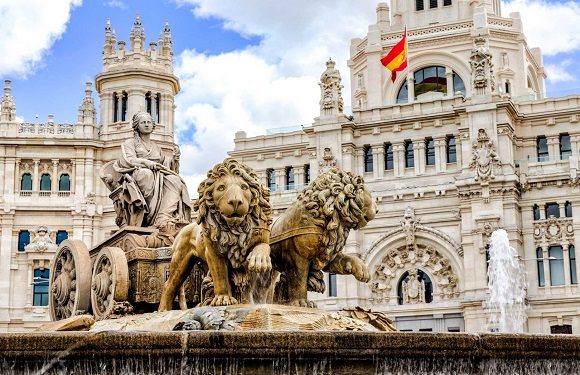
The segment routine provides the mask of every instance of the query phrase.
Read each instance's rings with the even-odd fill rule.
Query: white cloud
[[[266,129],[310,123],[318,114],[319,88],[317,83],[329,57],[336,61],[343,77],[345,106],[350,105],[350,78],[346,62],[349,57],[350,38],[365,36],[369,24],[374,23],[376,0],[335,0],[331,5],[326,1],[318,0],[274,1],[248,0],[241,2],[234,0],[177,0],[182,5],[193,5],[193,13],[198,17],[213,17],[223,20],[224,27],[244,35],[258,36],[262,39],[259,45],[219,55],[208,55],[194,51],[184,51],[176,60],[176,73],[180,78],[182,91],[176,99],[176,130],[182,144],[182,170],[193,194],[206,171],[215,163],[221,161],[234,146],[233,139],[236,131],[245,130],[249,136],[265,133]],[[192,143],[182,139],[194,124],[197,130]]]
[[[129,7],[122,1],[120,0],[109,0],[102,3],[105,5],[113,8],[126,9]]]
[[[545,55],[553,55],[564,52],[572,52],[580,49],[580,3],[577,1],[553,2],[548,2],[544,0],[512,0],[504,4],[503,11],[505,17],[511,12],[519,12],[521,15],[524,29],[529,45],[533,47],[540,47]]]
[[[59,39],[65,30],[73,7],[81,5],[82,0],[29,0],[25,1],[16,1],[0,3],[0,13],[2,21],[0,25],[0,51],[4,51],[2,56],[7,57],[6,52],[10,53],[10,58],[0,58],[0,76],[16,75],[21,76],[26,76],[41,62],[44,55],[58,38]]]
[[[548,80],[554,83],[557,82],[566,82],[575,80],[575,77],[570,73],[569,73],[567,68],[572,64],[572,59],[566,59],[556,64],[546,64],[545,67],[547,74]]]

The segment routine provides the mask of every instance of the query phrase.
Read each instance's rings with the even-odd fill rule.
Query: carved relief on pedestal
[[[418,276],[418,270],[415,268],[408,270],[408,280],[403,282],[403,300],[404,304],[412,304],[425,303],[425,284],[423,280],[419,281]]]
[[[470,168],[475,170],[475,181],[479,181],[482,187],[482,196],[486,204],[489,200],[489,182],[495,178],[495,171],[499,166],[499,158],[494,145],[484,129],[479,129],[477,139],[472,145],[472,157],[469,166]]]
[[[325,147],[323,153],[322,160],[319,161],[319,174],[320,174],[324,173],[337,166],[337,161],[335,157],[333,156],[331,148],[327,147]]]
[[[433,296],[437,296],[440,299],[451,299],[459,296],[459,280],[448,259],[442,255],[431,246],[427,246],[419,243],[413,248],[409,248],[405,245],[388,250],[386,255],[382,259],[380,263],[375,267],[370,287],[371,291],[371,301],[375,304],[380,304],[389,302],[392,297],[396,299],[397,282],[406,269],[409,269],[409,274],[414,270],[420,269],[429,274],[433,284]],[[407,303],[414,303],[425,302],[419,300],[418,297],[412,297],[413,302]],[[420,288],[414,282],[413,288]],[[406,289],[412,286],[407,284]],[[422,295],[424,299],[425,294],[423,291]]]

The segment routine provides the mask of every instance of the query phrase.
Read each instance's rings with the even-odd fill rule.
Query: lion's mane
[[[363,178],[348,172],[334,168],[318,176],[298,197],[312,219],[314,225],[323,227],[322,242],[325,248],[324,253],[326,260],[331,260],[344,246],[350,230],[357,228],[364,214],[363,210],[365,189]]]
[[[272,221],[272,212],[269,200],[270,191],[261,183],[260,179],[250,167],[231,158],[229,158],[216,165],[207,173],[207,177],[198,187],[199,198],[194,203],[193,209],[198,212],[197,223],[203,225],[204,235],[217,243],[220,253],[227,254],[233,268],[239,268],[246,260],[248,247],[254,228],[268,228]],[[221,177],[228,174],[242,177],[245,182],[249,185],[252,198],[249,204],[249,211],[245,220],[239,226],[230,226],[222,217],[213,198],[214,184]]]

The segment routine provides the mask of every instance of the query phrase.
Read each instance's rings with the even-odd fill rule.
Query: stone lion
[[[352,274],[357,280],[367,283],[370,278],[369,270],[358,257],[341,253],[351,229],[360,229],[376,216],[377,206],[370,193],[365,187],[363,179],[348,172],[334,168],[320,175],[299,195],[297,199],[272,225],[270,238],[271,256],[274,270],[282,274],[282,288],[287,288],[281,293],[281,301],[298,306],[315,307],[315,304],[307,299],[307,290],[321,292],[325,290],[322,271],[339,274]],[[271,302],[274,297],[274,284],[279,275],[275,272],[264,274],[262,283],[266,288],[255,293],[255,297],[263,296],[261,302]]]
[[[271,223],[271,207],[269,201],[269,190],[261,184],[260,180],[251,168],[233,159],[229,158],[214,166],[208,173],[207,177],[198,187],[199,198],[194,202],[194,208],[198,213],[197,220],[182,229],[176,237],[173,246],[173,253],[169,271],[169,278],[166,283],[161,298],[159,310],[171,310],[174,299],[181,286],[191,271],[197,256],[207,263],[213,284],[214,297],[209,304],[213,306],[219,306],[237,304],[238,300],[232,294],[237,290],[245,290],[250,294],[252,289],[247,286],[255,273],[270,271],[271,267],[268,227]],[[251,295],[241,297],[246,302],[251,302]]]

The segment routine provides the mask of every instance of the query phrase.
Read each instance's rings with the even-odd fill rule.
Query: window
[[[60,245],[60,243],[68,238],[68,232],[64,230],[58,230],[56,236],[56,244],[59,245]]]
[[[122,93],[121,104],[121,113],[120,115],[121,121],[127,121],[127,108],[128,94],[125,92]]]
[[[363,149],[364,155],[364,171],[367,172],[372,172],[373,170],[373,158],[372,149],[369,145],[365,145]]]
[[[510,94],[511,88],[510,82],[508,81],[506,81],[505,84],[505,92],[506,94]]]
[[[425,157],[426,165],[435,165],[435,156],[434,141],[431,137],[425,139],[425,146],[426,150]]]
[[[442,66],[431,66],[415,71],[414,74],[414,93],[415,97],[428,92],[439,92],[447,94],[448,90],[447,85],[446,67]],[[461,92],[465,97],[466,93],[465,86],[462,79],[457,73],[453,72],[453,87],[449,89],[451,93]],[[397,95],[396,103],[404,103],[408,102],[408,91],[407,80],[402,85]]]
[[[26,173],[22,175],[21,179],[20,190],[23,191],[31,191],[32,189],[32,177],[30,173]]]
[[[309,184],[311,180],[310,171],[310,164],[305,164],[304,167],[304,180],[305,184]]]
[[[161,108],[160,106],[161,94],[157,93],[155,96],[156,110],[156,114],[154,118],[157,124],[158,123],[160,122],[160,116]]]
[[[128,96],[126,92],[123,92],[119,95],[116,91],[113,95],[114,109],[113,118],[113,122],[126,121],[127,119],[127,102]]]
[[[536,251],[537,265],[538,271],[537,269],[538,275],[538,283],[539,287],[544,287],[545,285],[544,265],[543,260],[543,252],[542,248],[538,247]]]
[[[413,144],[410,140],[406,140],[405,143],[404,147],[405,151],[405,167],[408,168],[414,167],[414,157]]]
[[[29,244],[30,242],[30,234],[28,230],[20,230],[18,236],[18,251],[21,252],[25,251],[25,246]]]
[[[576,264],[575,249],[574,245],[570,245],[569,248],[570,271],[570,273],[571,284],[577,284],[577,271]]]
[[[572,206],[571,202],[567,201],[565,203],[565,217],[572,217]]]
[[[152,107],[152,96],[151,92],[147,92],[145,95],[145,104],[146,110],[149,114],[153,116]]]
[[[559,139],[560,160],[568,160],[572,154],[571,147],[570,137],[569,134],[565,133],[564,134],[560,134]]]
[[[287,190],[291,190],[294,189],[295,180],[294,177],[294,171],[293,167],[286,167],[285,170],[285,174],[286,188]]]
[[[385,143],[384,147],[385,153],[385,170],[391,170],[394,168],[393,155],[393,145],[390,143]]]
[[[418,268],[417,273],[417,280],[424,283],[425,287],[425,303],[432,303],[432,283],[428,275]],[[397,288],[398,296],[398,304],[401,305],[403,304],[403,283],[409,281],[409,273],[407,270],[402,276],[398,284],[398,290]]]
[[[533,207],[533,220],[540,220],[540,209],[538,205],[536,203]]]
[[[449,327],[447,330],[447,332],[452,332],[457,333],[455,332],[460,332],[460,328],[458,327]]]
[[[552,334],[572,334],[572,326],[570,325],[556,325],[550,327],[551,333]]]
[[[456,141],[454,136],[447,136],[446,143],[446,151],[447,163],[455,163],[457,159],[456,158]]]
[[[328,292],[329,297],[337,297],[337,285],[336,274],[332,273],[329,273]]]
[[[68,174],[62,174],[59,179],[59,191],[70,191],[70,178]]]
[[[49,277],[49,269],[34,269],[34,278],[33,283],[34,287],[33,296],[33,306],[48,306],[48,299]]]
[[[549,255],[549,264],[551,285],[553,286],[564,285],[565,281],[564,276],[564,271],[563,250],[561,246],[550,246],[548,253]]]
[[[51,189],[51,179],[50,174],[46,173],[45,173],[41,175],[40,184],[40,190],[43,191],[50,191]]]
[[[266,173],[267,175],[267,181],[268,187],[272,192],[275,191],[276,191],[276,180],[275,173],[273,169],[268,169]]]
[[[536,140],[537,160],[539,162],[549,161],[549,156],[548,149],[547,140],[545,136],[538,136]]]
[[[424,10],[424,0],[416,0],[416,9],[417,11],[421,11]]]
[[[113,94],[113,122],[117,122],[120,120],[119,113],[119,97],[117,93],[115,91]]]
[[[558,203],[547,203],[545,206],[545,217],[546,219],[550,217],[550,216],[554,216],[555,218],[559,218],[560,216],[560,211]]]
[[[438,0],[431,0],[429,1],[430,7],[431,8],[437,8],[438,4]]]
[[[452,4],[452,0],[444,0],[443,2],[443,6],[451,6]]]

